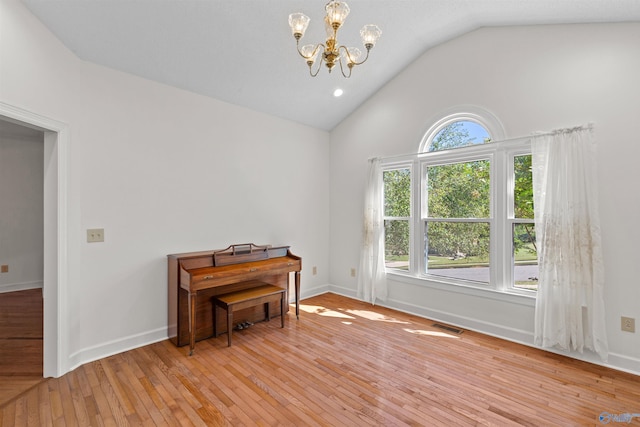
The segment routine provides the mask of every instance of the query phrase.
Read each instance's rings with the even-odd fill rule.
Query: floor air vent
[[[463,332],[463,330],[450,326],[438,323],[434,323],[432,326],[457,334],[462,334]]]

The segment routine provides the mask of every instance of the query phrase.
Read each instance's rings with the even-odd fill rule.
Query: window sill
[[[500,291],[495,289],[469,285],[458,283],[455,284],[448,282],[426,277],[418,277],[396,271],[387,271],[386,275],[389,280],[395,281],[411,285],[425,287],[440,290],[496,300],[531,307],[535,306],[536,297],[535,294],[526,294],[515,292]]]

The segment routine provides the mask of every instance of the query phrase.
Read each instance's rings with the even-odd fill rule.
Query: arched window
[[[429,151],[437,151],[463,147],[467,146],[487,143],[491,142],[491,136],[487,130],[481,125],[472,121],[463,120],[456,121],[444,127],[434,136],[429,145]]]
[[[501,123],[491,112],[475,106],[459,106],[445,112],[430,120],[431,125],[425,133],[420,145],[419,152],[428,152],[445,150],[473,145],[483,144],[504,139],[504,130]]]

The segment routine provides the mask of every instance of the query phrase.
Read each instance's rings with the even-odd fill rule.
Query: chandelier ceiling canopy
[[[337,34],[349,13],[350,9],[347,3],[335,0],[331,0],[325,7],[326,14],[324,18],[325,29],[327,37],[324,43],[310,44],[300,47],[300,43],[310,22],[310,18],[302,13],[294,13],[289,15],[289,24],[296,42],[298,53],[305,59],[312,77],[317,76],[323,61],[330,72],[338,63],[343,77],[350,78],[353,67],[362,64],[368,59],[370,51],[375,45],[382,32],[376,25],[365,25],[360,31],[362,42],[366,50],[366,56],[361,61],[362,51],[355,47],[348,47],[338,44]],[[313,67],[316,62],[318,63],[314,72]],[[320,53],[320,60],[317,60]]]

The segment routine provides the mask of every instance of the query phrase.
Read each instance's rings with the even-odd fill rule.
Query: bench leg
[[[284,328],[285,326],[285,316],[286,304],[285,293],[281,293],[281,328]]]
[[[270,316],[269,303],[267,302],[268,303],[264,303],[265,315],[265,321],[270,321]]]
[[[217,337],[218,336],[217,325],[217,305],[215,301],[212,301],[213,313],[213,331],[214,337]]]
[[[227,310],[227,320],[228,340],[228,347],[230,347],[232,343],[232,339],[233,319],[233,313],[232,309],[228,305]]]

